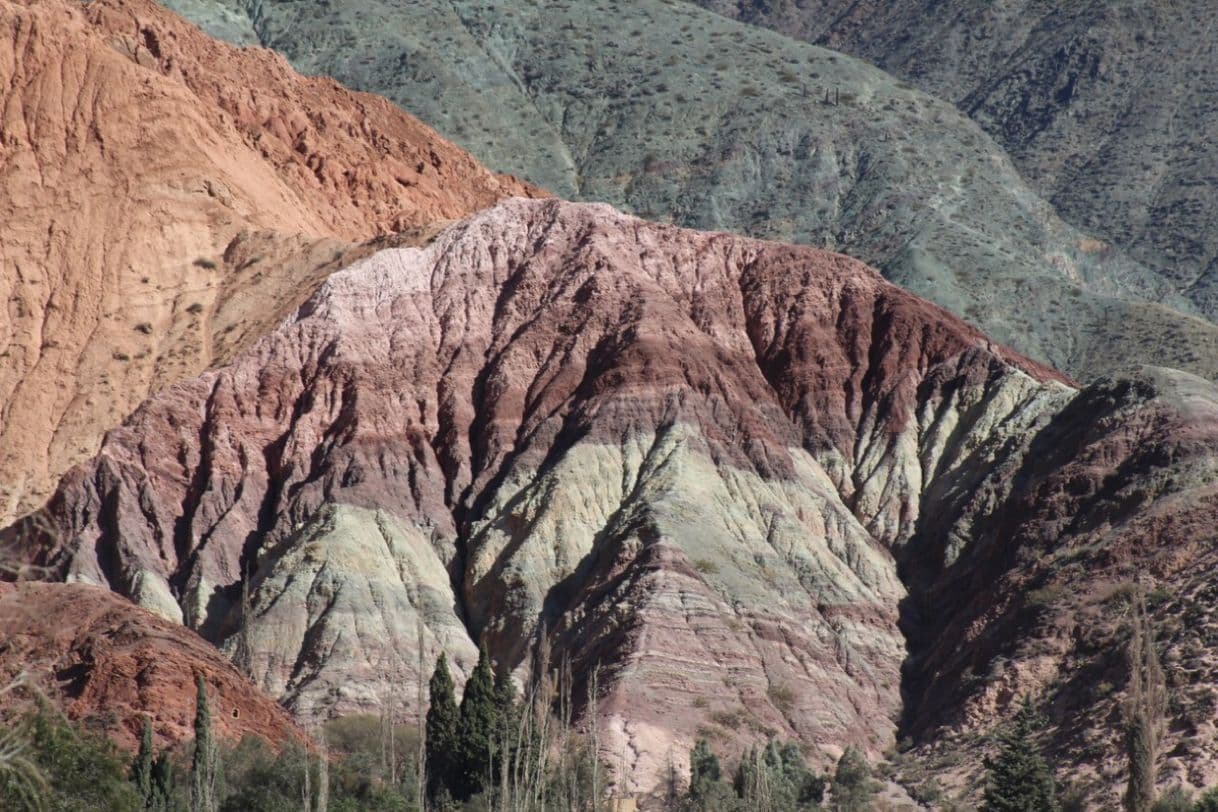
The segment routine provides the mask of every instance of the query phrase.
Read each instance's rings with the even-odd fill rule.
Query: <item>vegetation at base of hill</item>
[[[128,760],[89,726],[68,721],[37,695],[32,712],[0,722],[0,809],[106,812],[418,812],[422,806],[434,812],[601,812],[616,792],[596,754],[602,752],[595,714],[577,732],[575,680],[568,660],[552,671],[547,646],[539,643],[522,697],[505,669],[496,669],[484,648],[459,701],[445,655],[439,656],[430,680],[430,702],[421,728],[394,723],[391,706],[385,716],[340,718],[315,731],[311,743],[291,743],[277,750],[259,738],[248,737],[234,746],[219,744],[212,730],[209,689],[201,678],[197,681],[193,742],[173,750],[155,750],[152,723],[145,719],[137,753]],[[862,752],[848,746],[829,775],[812,772],[798,744],[774,741],[748,750],[729,773],[704,738],[691,751],[687,776],[670,765],[658,799],[669,812],[862,812],[882,806],[881,787]],[[1179,787],[1153,798],[1155,751],[1164,690],[1152,633],[1143,604],[1134,601],[1129,610],[1127,729],[1137,732],[1128,755],[1134,768],[1125,806],[1132,812],[1218,812],[1218,789],[1194,797]],[[1081,796],[1070,790],[1059,793],[1040,744],[1047,722],[1027,698],[997,736],[998,751],[987,759],[983,812],[1055,812],[1083,808]],[[599,668],[593,668],[582,686],[583,708],[599,700]],[[955,808],[937,797],[924,799],[930,807]]]
[[[47,810],[51,812],[124,812],[142,809],[136,787],[128,778],[126,761],[107,740],[77,725],[72,725],[48,707],[42,707],[7,727],[4,732],[19,740],[22,755],[36,772],[34,783],[7,772],[0,772],[0,810]]]

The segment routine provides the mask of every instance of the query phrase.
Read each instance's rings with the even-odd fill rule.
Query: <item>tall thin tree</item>
[[[217,746],[212,734],[210,711],[206,685],[203,677],[200,673],[196,678],[196,713],[194,723],[195,740],[192,761],[190,806],[192,812],[213,812],[217,809],[216,788],[217,766]]]
[[[234,663],[238,669],[246,678],[253,681],[254,677],[253,658],[253,648],[250,629],[250,623],[252,619],[252,605],[251,590],[252,572],[247,564],[245,575],[241,580],[241,585],[237,639],[234,655]]]
[[[445,655],[441,651],[429,684],[429,705],[426,716],[426,773],[428,781],[427,794],[433,802],[440,797],[441,793],[450,791],[455,781],[455,762],[458,728],[460,717],[455,698],[454,686]]]
[[[144,809],[151,809],[153,802],[153,770],[154,764],[153,741],[153,733],[150,719],[145,716],[142,723],[141,739],[139,749],[131,767],[131,780],[142,800]]]
[[[329,754],[326,733],[324,727],[319,727],[315,735],[318,756],[317,775],[317,788],[315,812],[328,812],[329,790]]]
[[[312,802],[313,798],[311,778],[311,773],[312,769],[310,752],[306,746],[303,755],[302,763],[303,765],[301,787],[301,792],[302,812],[312,812]]]
[[[585,713],[588,720],[589,739],[591,759],[591,806],[592,812],[598,812],[601,797],[600,780],[600,743],[598,721],[597,705],[599,698],[599,683],[600,667],[599,662],[593,667],[588,681]]]
[[[426,702],[424,683],[425,654],[424,649],[424,625],[422,613],[420,610],[416,615],[417,656],[416,675],[416,708],[417,730],[416,775],[416,804],[419,812],[426,812],[426,742],[425,713],[424,709]]]
[[[1148,812],[1155,803],[1157,758],[1167,704],[1167,690],[1163,671],[1157,655],[1153,626],[1148,615],[1142,590],[1138,590],[1130,600],[1130,636],[1126,653],[1128,676],[1127,691],[1123,710],[1125,729],[1125,742],[1129,765],[1129,777],[1124,801],[1127,812]]]

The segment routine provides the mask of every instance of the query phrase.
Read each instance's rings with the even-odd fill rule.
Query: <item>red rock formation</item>
[[[331,276],[297,314],[225,367],[162,391],[106,437],[100,456],[66,476],[49,510],[59,541],[40,558],[62,575],[109,586],[233,649],[240,578],[252,570],[255,592],[247,623],[261,685],[303,717],[376,709],[393,690],[405,704],[415,675],[414,622],[420,613],[427,627],[427,660],[443,645],[464,666],[475,654],[467,623],[511,666],[521,662],[541,617],[580,669],[603,663],[608,747],[627,750],[633,775],[647,783],[673,751],[679,759],[700,729],[719,730],[730,750],[763,735],[798,736],[833,753],[852,741],[878,753],[892,741],[900,702],[898,604],[904,595],[889,548],[905,543],[917,526],[922,492],[978,442],[1018,429],[1072,394],[1057,374],[1015,355],[852,260],[823,252],[648,224],[603,207],[513,200],[455,226],[424,248],[386,250]]]
[[[98,722],[119,745],[134,750],[138,743],[144,716],[151,719],[158,747],[192,740],[197,675],[202,675],[209,691],[216,731],[220,737],[235,741],[246,735],[257,735],[275,744],[304,736],[284,710],[249,684],[215,648],[191,631],[154,616],[111,592],[84,584],[0,583],[0,627],[5,631],[0,647],[0,678],[6,682],[23,671],[30,682],[56,702],[70,718]],[[4,697],[10,704],[20,698],[10,693]]]
[[[0,522],[42,503],[64,470],[95,452],[103,431],[121,421],[148,393],[221,361],[241,343],[233,339],[263,333],[302,301],[348,251],[348,242],[464,216],[508,195],[536,193],[516,180],[495,175],[382,98],[349,92],[332,81],[300,77],[272,52],[221,45],[148,0],[4,2],[0,3],[0,252],[0,462]],[[240,249],[251,240],[259,244],[256,253]]]

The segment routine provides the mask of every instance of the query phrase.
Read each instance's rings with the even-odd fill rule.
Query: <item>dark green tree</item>
[[[153,749],[153,733],[150,719],[144,717],[142,725],[141,737],[139,749],[131,765],[130,778],[143,802],[144,809],[152,809],[154,756]]]
[[[770,782],[775,800],[781,806],[800,809],[817,807],[823,799],[827,781],[809,769],[797,744],[790,742],[781,745],[772,739],[766,747],[763,762],[771,777]]]
[[[709,792],[710,786],[720,781],[721,775],[721,767],[718,759],[711,749],[708,741],[704,738],[699,738],[691,751],[690,760],[690,796],[696,800],[706,797]]]
[[[152,787],[151,804],[145,807],[153,812],[170,812],[174,807],[174,800],[176,784],[172,762],[167,751],[162,751],[154,761],[152,769]]]
[[[1035,710],[1030,700],[1025,698],[1011,723],[999,736],[1000,749],[995,757],[986,759],[985,764],[988,772],[982,812],[1057,812],[1059,806],[1056,798],[1053,775],[1036,742],[1036,736],[1044,724],[1044,720]]]
[[[501,714],[496,701],[495,679],[490,659],[485,646],[483,646],[476,666],[466,683],[461,701],[457,751],[461,760],[460,779],[455,786],[449,785],[453,796],[462,802],[486,788],[488,780],[493,784],[496,738],[501,728]]]
[[[743,812],[750,807],[741,803],[731,786],[721,780],[722,772],[720,762],[704,738],[699,738],[690,754],[690,785],[688,793],[688,804],[680,808],[702,812]]]
[[[873,780],[870,767],[862,753],[852,746],[847,748],[837,763],[831,786],[833,808],[839,812],[863,812],[871,809],[874,796],[877,790],[876,784]]]
[[[192,812],[213,812],[217,808],[216,783],[217,748],[212,734],[209,707],[204,679],[201,675],[196,675],[196,714],[194,722],[195,741],[192,762],[190,803]]]
[[[809,769],[798,746],[793,743],[781,744],[775,740],[771,740],[759,751],[753,747],[742,757],[733,779],[733,787],[736,794],[750,808],[763,808],[767,810],[817,810],[825,794],[826,780]]]
[[[516,725],[518,718],[516,693],[509,669],[502,668],[495,674],[494,689],[495,703],[500,715],[500,724],[497,733],[497,741],[504,743],[511,742],[516,732]]]
[[[455,698],[454,684],[443,651],[439,656],[429,684],[430,701],[426,717],[425,753],[428,797],[434,802],[440,799],[441,794],[447,794],[456,782],[458,732],[460,717]]]

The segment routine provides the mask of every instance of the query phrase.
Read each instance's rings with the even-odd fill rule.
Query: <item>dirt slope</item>
[[[0,627],[5,631],[0,647],[0,677],[4,682],[21,673],[70,717],[98,727],[127,750],[137,748],[144,717],[150,717],[158,747],[192,740],[197,675],[202,675],[208,690],[218,735],[231,741],[253,734],[277,745],[304,734],[272,699],[258,692],[214,647],[188,630],[157,617],[106,590],[83,584],[30,583],[0,584]],[[8,694],[4,710],[17,709],[21,694]]]
[[[1134,0],[1080,0],[1068,3],[1021,0],[999,3],[929,0],[802,0],[797,3],[750,0],[696,0],[701,6],[866,59],[962,109],[1006,149],[1024,176],[1070,222],[1122,248],[1159,272],[1211,319],[1218,317],[1218,199],[1211,191],[1218,182],[1218,81],[1210,67],[1218,56],[1218,9],[1208,0],[1145,3]]]

